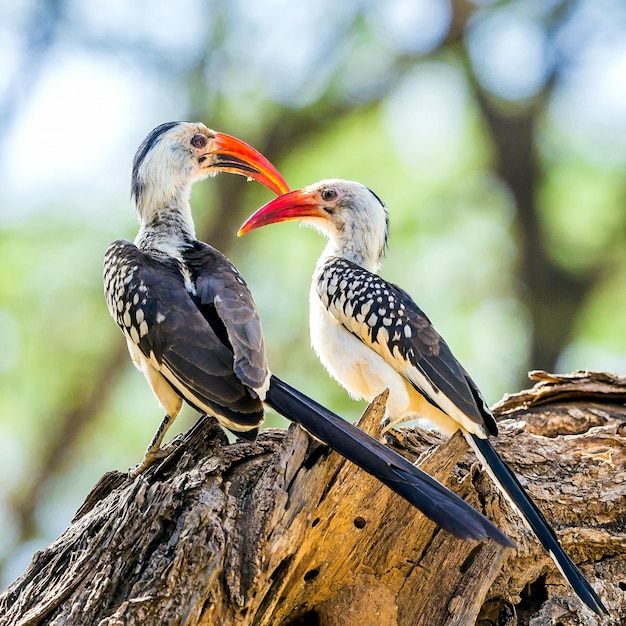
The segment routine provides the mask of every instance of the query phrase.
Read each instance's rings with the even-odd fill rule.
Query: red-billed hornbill
[[[211,246],[196,239],[189,199],[192,182],[223,170],[256,179],[277,194],[289,190],[279,173],[261,154],[239,140],[211,130],[199,123],[171,122],[152,130],[135,155],[132,177],[132,193],[141,226],[135,242],[113,241],[106,254],[104,268],[105,294],[110,313],[124,333],[133,362],[142,371],[166,414],[140,463],[131,473],[135,476],[167,452],[160,448],[165,432],[182,408],[183,400],[201,412],[216,417],[222,426],[246,438],[254,439],[264,416],[264,403],[376,477],[442,527],[461,538],[479,540],[491,538],[505,546],[515,545],[481,514],[448,489],[390,449],[272,375],[267,366],[261,326],[255,304],[243,278],[227,258]]]
[[[387,244],[388,212],[380,197],[358,182],[330,179],[280,196],[259,209],[241,227],[239,234],[276,222],[298,219],[320,231],[329,241],[316,266],[310,292],[310,331],[313,348],[328,371],[354,397],[369,401],[386,388],[390,390],[385,421],[386,428],[413,419],[425,420],[443,433],[452,434],[460,428],[486,469],[550,554],[560,570],[582,600],[597,614],[607,611],[597,594],[559,544],[555,533],[508,466],[499,457],[488,438],[498,434],[497,424],[478,388],[425,315],[406,292],[376,275]]]

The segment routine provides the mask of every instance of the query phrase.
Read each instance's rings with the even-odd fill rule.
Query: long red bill
[[[216,157],[213,167],[217,170],[243,175],[253,179],[262,184],[278,195],[288,192],[289,188],[286,182],[278,171],[267,158],[251,146],[240,140],[227,134],[215,132],[210,152]]]
[[[255,229],[274,223],[299,219],[305,217],[315,217],[328,218],[327,214],[321,207],[317,193],[301,189],[289,192],[267,203],[250,216],[240,228],[237,234],[241,236]]]

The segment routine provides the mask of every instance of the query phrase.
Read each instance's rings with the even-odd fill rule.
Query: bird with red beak
[[[498,434],[497,423],[476,385],[409,294],[376,274],[387,246],[388,230],[388,211],[381,199],[371,190],[358,182],[330,179],[288,193],[269,202],[250,217],[239,230],[240,235],[259,227],[283,221],[298,220],[319,230],[329,241],[316,266],[310,292],[310,331],[313,348],[328,371],[354,397],[370,401],[387,388],[389,393],[384,427],[388,428],[405,421],[417,419],[446,434],[461,430],[487,471],[513,506],[550,554],[559,569],[585,604],[599,615],[607,611],[595,591],[560,545],[554,531],[511,470],[499,456],[488,438]]]
[[[221,298],[220,308],[238,308],[233,290],[245,284],[231,263],[215,249],[197,240],[189,199],[192,183],[220,172],[236,173],[256,180],[277,194],[288,191],[288,186],[278,171],[263,155],[239,139],[210,129],[201,123],[169,122],[156,127],[142,143],[135,154],[132,170],[131,191],[140,225],[134,243],[118,239],[110,245],[105,255],[104,272],[105,295],[109,310],[123,332],[134,364],[145,376],[157,399],[166,413],[141,462],[131,473],[138,474],[164,455],[161,444],[167,430],[179,413],[184,400],[200,411],[214,416],[226,427],[242,436],[254,437],[264,418],[262,401],[270,381],[256,308],[252,306],[238,323],[222,329],[215,303],[204,300]],[[247,351],[234,367],[233,352],[238,353],[240,346]],[[222,276],[223,293],[219,294],[213,287]],[[233,334],[226,346],[222,334]]]
[[[506,546],[514,545],[505,535],[465,501],[398,454],[276,377],[268,368],[261,325],[255,302],[241,274],[225,256],[208,244],[196,239],[189,198],[192,182],[221,171],[236,173],[256,180],[278,194],[289,190],[281,175],[260,153],[238,139],[216,132],[199,123],[173,122],[156,127],[139,147],[133,163],[132,193],[141,226],[134,242],[114,241],[106,252],[104,268],[105,295],[109,311],[124,334],[133,363],[141,370],[166,413],[140,464],[130,472],[133,477],[170,452],[172,447],[160,448],[165,433],[186,402],[200,412],[215,417],[221,425],[243,438],[254,439],[263,420],[266,406],[301,426],[312,436],[367,471],[444,528],[462,539],[483,540],[490,538]]]

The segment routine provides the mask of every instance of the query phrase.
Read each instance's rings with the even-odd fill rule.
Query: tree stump
[[[506,397],[495,407],[502,431],[495,444],[557,531],[562,544],[600,594],[612,615],[601,621],[579,601],[561,577],[550,558],[517,517],[478,466],[459,432],[446,443],[431,433],[405,428],[387,437],[388,443],[485,513],[519,545],[515,552],[492,543],[463,542],[442,530],[376,480],[315,441],[299,428],[263,430],[256,443],[229,443],[213,419],[203,418],[180,439],[173,453],[134,481],[118,471],[106,474],[88,496],[69,528],[51,546],[35,555],[29,568],[0,598],[0,625],[197,625],[280,626],[417,625],[626,624],[626,377],[581,371],[564,377],[535,372],[538,383],[528,391]],[[359,426],[379,438],[385,394],[368,406]]]

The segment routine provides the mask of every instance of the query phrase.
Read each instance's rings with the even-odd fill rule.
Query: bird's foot
[[[170,455],[178,448],[180,442],[175,440],[163,447],[150,447],[147,449],[141,462],[133,468],[129,468],[128,476],[132,479],[146,471],[153,463]]]

